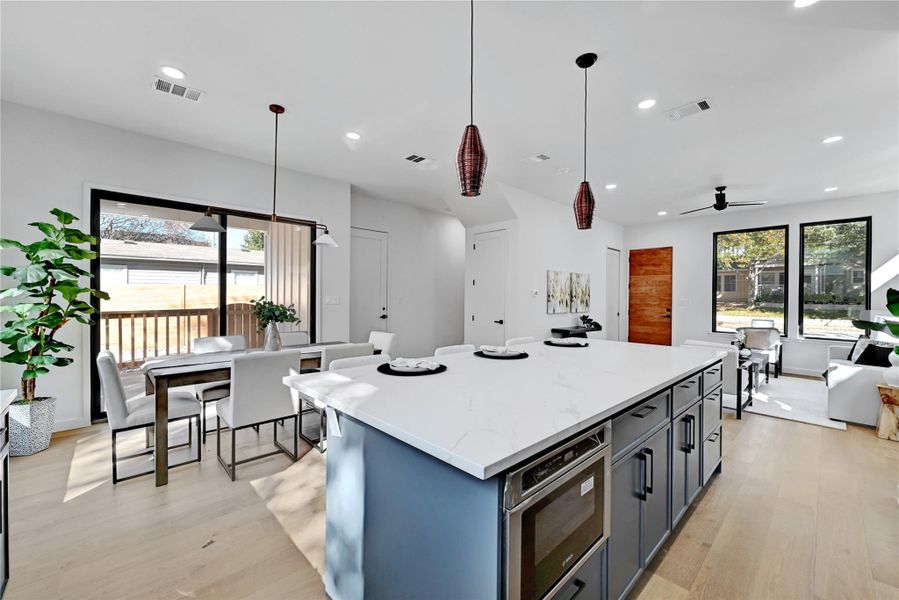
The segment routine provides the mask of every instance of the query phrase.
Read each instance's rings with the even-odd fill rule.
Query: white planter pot
[[[894,387],[899,387],[899,355],[894,352],[890,352],[889,359],[892,367],[886,370],[884,374],[884,379],[887,384]]]
[[[40,452],[48,448],[55,421],[56,398],[38,398],[30,402],[19,401],[12,403],[9,410],[10,424],[10,456],[26,456]]]

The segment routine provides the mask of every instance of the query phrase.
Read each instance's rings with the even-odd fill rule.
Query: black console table
[[[601,325],[598,325],[593,328],[589,328],[581,326],[554,328],[550,329],[553,336],[562,338],[567,337],[572,337],[587,338],[587,333],[593,331],[601,331],[602,329]]]

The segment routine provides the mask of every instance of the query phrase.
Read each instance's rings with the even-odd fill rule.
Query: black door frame
[[[190,203],[108,190],[93,187],[90,192],[90,233],[99,241],[90,248],[96,253],[96,257],[90,261],[90,270],[93,280],[91,285],[97,289],[102,289],[100,262],[100,211],[101,199],[132,204],[204,213],[208,208],[214,214],[219,216],[221,225],[227,230],[228,215],[263,220],[271,220],[271,215]],[[99,374],[94,359],[100,351],[101,340],[100,319],[94,318],[90,327],[90,343],[91,417],[92,421],[101,421],[106,419],[105,412],[101,411]],[[279,216],[277,221],[312,227],[313,234],[310,238],[310,280],[309,336],[312,342],[316,342],[316,310],[317,248],[314,243],[316,228],[321,228],[317,222]],[[227,233],[219,233],[218,281],[219,285],[219,307],[224,307],[227,303]],[[99,318],[100,312],[100,299],[91,296],[90,303]],[[219,319],[219,334],[226,335],[227,319]]]

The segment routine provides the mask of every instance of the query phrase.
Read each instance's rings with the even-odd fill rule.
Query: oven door
[[[507,599],[512,600],[539,600],[560,589],[574,573],[574,568],[587,560],[609,536],[610,506],[611,447],[607,447],[578,468],[566,474],[530,498],[506,512]]]

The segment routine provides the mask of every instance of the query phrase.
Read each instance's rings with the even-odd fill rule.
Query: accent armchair
[[[771,327],[744,327],[737,330],[742,331],[745,337],[745,345],[757,354],[762,354],[768,356],[768,363],[775,366],[774,373],[775,379],[782,373],[783,353],[783,344],[780,336],[780,332],[777,328]]]

